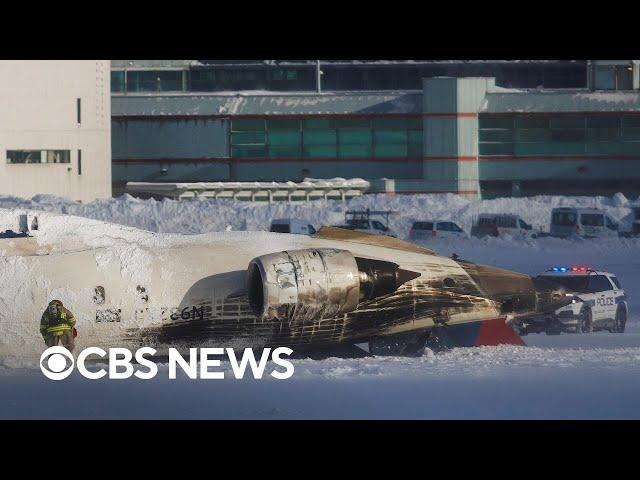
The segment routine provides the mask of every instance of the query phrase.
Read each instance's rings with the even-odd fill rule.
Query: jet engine
[[[356,257],[348,250],[318,248],[286,251],[260,256],[250,262],[247,272],[247,289],[250,306],[256,315],[262,318],[273,318],[292,321],[308,321],[328,318],[354,311],[359,303],[392,293],[403,284],[421,275],[419,273],[403,270],[397,264],[390,262]]]

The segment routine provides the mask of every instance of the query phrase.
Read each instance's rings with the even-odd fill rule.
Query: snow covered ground
[[[0,418],[640,418],[640,258],[640,239],[613,238],[600,240],[522,239],[470,239],[426,244],[441,254],[457,253],[460,257],[534,275],[554,264],[585,264],[615,272],[628,292],[632,316],[625,334],[598,333],[590,335],[526,335],[527,347],[506,346],[458,349],[436,354],[429,351],[421,359],[387,358],[296,360],[294,377],[288,381],[264,380],[191,380],[184,378],[170,381],[160,374],[153,380],[90,381],[75,375],[61,383],[45,380],[36,366],[0,358]],[[85,205],[43,195],[30,200],[0,196],[0,229],[18,228],[10,223],[19,212],[43,210],[74,215],[161,232],[192,234],[228,230],[265,230],[272,218],[293,217],[309,219],[315,225],[342,223],[345,209],[362,208],[399,210],[399,215],[391,217],[390,226],[401,238],[406,237],[412,220],[451,219],[468,231],[474,215],[484,212],[517,213],[536,228],[547,231],[551,208],[558,206],[584,206],[602,208],[627,227],[631,221],[629,201],[622,196],[587,198],[544,197],[475,201],[452,195],[427,195],[399,196],[371,195],[345,203],[319,201],[308,204],[253,205],[241,202],[204,200],[174,201],[137,200],[130,197],[97,201]],[[81,219],[69,219],[65,224],[73,229],[83,226]],[[82,235],[91,234],[86,225]]]

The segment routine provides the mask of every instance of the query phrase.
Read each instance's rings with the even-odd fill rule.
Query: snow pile
[[[422,220],[449,219],[457,223],[468,232],[474,217],[481,213],[513,213],[519,215],[536,229],[548,232],[552,207],[569,207],[600,208],[615,219],[620,220],[622,229],[629,229],[632,221],[631,203],[621,193],[611,197],[580,197],[542,196],[523,198],[504,198],[489,200],[473,200],[453,194],[422,195],[398,195],[372,194],[351,199],[344,203],[338,200],[318,200],[305,204],[274,203],[270,204],[253,204],[235,200],[193,199],[178,201],[167,199],[157,201],[152,199],[142,200],[126,195],[116,198],[103,199],[84,204],[49,195],[39,195],[30,200],[7,196],[0,196],[0,208],[30,210],[42,210],[75,215],[144,229],[156,232],[187,233],[191,234],[225,230],[229,227],[234,230],[267,230],[273,218],[303,218],[312,222],[316,227],[344,223],[344,211],[353,209],[394,210],[400,213],[389,218],[389,225],[399,238],[406,238],[413,221]]]

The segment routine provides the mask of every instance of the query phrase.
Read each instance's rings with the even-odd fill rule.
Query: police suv
[[[616,276],[608,272],[596,271],[586,266],[555,266],[537,277],[551,281],[563,286],[573,293],[574,298],[572,303],[555,311],[552,315],[544,317],[531,317],[520,320],[516,326],[521,334],[534,333],[545,331],[548,335],[557,334],[563,331],[572,331],[578,333],[588,333],[599,330],[607,330],[612,333],[624,333],[628,312],[628,304],[625,292]]]

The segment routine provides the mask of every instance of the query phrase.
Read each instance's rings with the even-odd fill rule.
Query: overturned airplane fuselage
[[[57,297],[77,316],[78,346],[155,346],[192,347],[205,345],[240,346],[325,346],[342,343],[356,343],[413,331],[425,332],[437,326],[476,322],[504,316],[555,310],[570,301],[559,286],[540,283],[526,275],[436,255],[430,250],[391,238],[326,227],[313,237],[262,232],[226,232],[194,236],[162,235],[136,231],[136,241],[86,242],[71,235],[48,243],[46,237],[3,240],[0,244],[0,267],[4,278],[15,279],[0,286],[0,322],[3,332],[0,353],[20,354],[33,349],[40,353],[39,319],[48,302]]]

